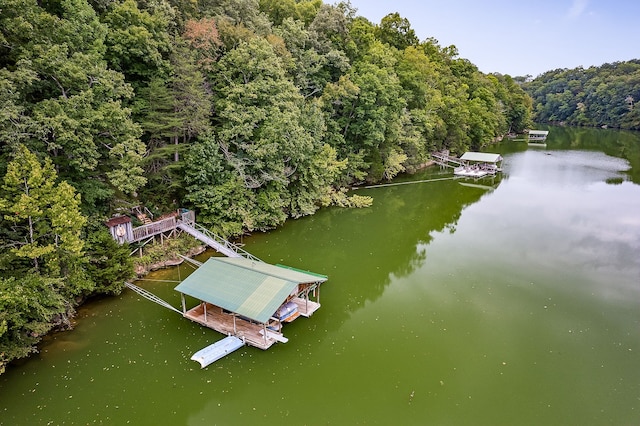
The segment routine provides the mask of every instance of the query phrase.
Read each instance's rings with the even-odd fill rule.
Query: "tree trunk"
[[[179,136],[176,134],[174,137],[175,150],[174,155],[174,162],[179,162],[179,152],[178,148],[179,144]]]

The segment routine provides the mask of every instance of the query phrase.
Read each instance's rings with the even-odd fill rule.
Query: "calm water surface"
[[[82,308],[75,331],[53,335],[38,355],[9,369],[0,379],[0,425],[69,424],[202,425],[293,424],[586,425],[640,425],[640,188],[637,169],[640,147],[638,134],[552,128],[548,148],[534,148],[512,142],[492,149],[506,156],[503,179],[479,181],[441,180],[358,191],[375,198],[372,208],[360,210],[325,209],[312,217],[290,222],[277,231],[245,238],[246,249],[267,262],[282,263],[330,275],[321,290],[322,308],[309,319],[301,318],[283,329],[290,340],[267,351],[246,347],[202,370],[189,356],[222,337],[128,291],[118,297],[99,300]],[[172,282],[138,282],[177,307],[181,304]],[[153,274],[149,279],[178,281],[193,270],[185,265]],[[440,179],[451,175],[434,167],[410,180]]]

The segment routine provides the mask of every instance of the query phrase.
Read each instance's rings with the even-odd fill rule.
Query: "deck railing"
[[[250,253],[246,251],[237,245],[223,238],[212,232],[206,228],[194,222],[188,226],[207,237],[215,244],[212,247],[220,251],[220,248],[229,250],[228,255],[232,255],[233,252],[238,256],[230,256],[233,257],[244,257],[251,260],[261,262],[263,261]],[[216,248],[215,245],[219,246]]]
[[[232,257],[244,257],[256,261],[261,261],[260,259],[247,252],[237,245],[232,243],[212,232],[206,228],[196,223],[195,218],[195,212],[191,210],[182,209],[170,216],[148,224],[137,227],[132,229],[132,239],[128,242],[139,242],[159,234],[172,231],[179,227],[201,240],[220,252]]]
[[[195,223],[195,212],[196,211],[183,209],[180,214],[181,219],[180,220],[184,223],[188,225],[193,226]]]
[[[132,230],[133,234],[133,238],[132,242],[137,242],[155,235],[165,232],[170,231],[176,228],[176,218],[172,216],[149,224],[143,225]]]
[[[445,167],[450,167],[454,168],[460,165],[466,164],[458,158],[452,156],[446,151],[444,152],[437,152],[431,153],[431,158],[438,164]]]

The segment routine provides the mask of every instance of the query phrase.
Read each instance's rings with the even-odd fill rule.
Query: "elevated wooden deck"
[[[291,300],[297,305],[298,313],[303,316],[308,318],[317,310],[322,306],[318,303],[307,299],[297,297]]]
[[[201,303],[184,314],[184,317],[226,335],[231,335],[236,336],[244,340],[248,344],[264,350],[269,348],[279,340],[270,335],[272,333],[282,336],[282,334],[271,330],[266,337],[261,333],[264,329],[263,324],[254,323],[241,318],[228,312],[224,312],[221,308],[211,304],[206,303],[206,318],[205,315],[205,303]]]
[[[132,229],[133,235],[133,239],[129,242],[138,242],[163,233],[168,232],[175,230],[177,225],[177,221],[175,215],[167,218],[154,222],[149,223]]]
[[[285,342],[288,340],[281,332],[268,328],[265,338],[265,325],[247,320],[241,317],[225,311],[221,308],[212,304],[206,303],[206,316],[205,313],[205,303],[203,302],[184,313],[184,317],[221,333],[225,335],[229,335],[236,336],[244,340],[249,345],[265,350],[278,342]],[[308,317],[321,307],[319,303],[309,300],[297,297],[291,300],[297,305],[299,314],[304,317]],[[272,328],[281,329],[282,324],[274,318],[269,324]]]
[[[166,237],[171,237],[174,233],[182,231],[189,234],[220,253],[228,257],[244,257],[256,261],[261,261],[260,259],[247,252],[240,247],[228,241],[196,223],[194,211],[181,209],[164,216],[152,222],[133,228],[129,217],[125,215],[113,217],[106,223],[113,238],[121,244],[126,243],[137,243],[142,246],[154,240],[155,236]],[[142,248],[137,247],[131,254],[136,252]]]

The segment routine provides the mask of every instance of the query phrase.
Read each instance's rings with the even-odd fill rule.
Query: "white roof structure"
[[[549,131],[539,130],[529,130],[529,135],[533,135],[546,136],[549,134]]]
[[[471,152],[467,152],[462,156],[461,155],[460,160],[467,161],[489,163],[499,163],[503,159],[499,154],[491,153]]]

